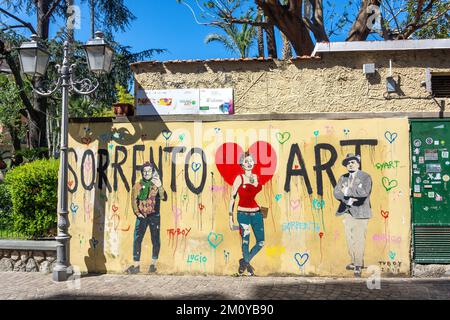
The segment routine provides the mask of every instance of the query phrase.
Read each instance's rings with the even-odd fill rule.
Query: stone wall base
[[[423,264],[413,264],[412,267],[412,272],[414,277],[422,278],[433,277],[433,278],[448,277],[450,278],[450,265],[428,264],[427,265]]]
[[[10,249],[0,249],[0,272],[39,272],[47,274],[52,272],[54,267],[56,264],[56,251],[31,251],[27,250],[21,251]]]

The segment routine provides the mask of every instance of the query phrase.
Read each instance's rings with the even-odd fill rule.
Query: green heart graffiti
[[[390,180],[389,178],[385,177],[383,177],[382,180],[383,187],[384,187],[386,191],[390,191],[392,189],[397,187],[398,185],[398,181],[394,179]]]
[[[276,137],[277,141],[281,144],[283,144],[289,140],[291,136],[292,135],[288,132],[280,133],[278,132],[276,135]]]

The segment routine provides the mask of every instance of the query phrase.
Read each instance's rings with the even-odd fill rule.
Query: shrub
[[[6,184],[0,182],[0,229],[6,228],[11,226],[11,221],[12,205],[10,195],[7,188],[6,189]]]
[[[6,176],[5,181],[9,192],[11,196],[12,210],[13,230],[29,237],[39,237],[48,236],[52,230],[56,228],[57,216],[57,196],[58,174],[59,165],[57,160],[48,160],[44,159],[34,161],[15,168],[9,171]]]

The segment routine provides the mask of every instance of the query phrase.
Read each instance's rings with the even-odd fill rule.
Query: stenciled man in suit
[[[364,254],[366,233],[368,222],[372,215],[370,201],[370,195],[372,187],[372,180],[369,174],[360,170],[361,164],[361,160],[360,155],[348,154],[341,164],[347,168],[348,173],[342,175],[334,189],[334,197],[341,202],[336,214],[338,216],[343,215],[348,249],[351,259],[351,263],[346,266],[346,270],[354,270],[355,277],[360,277],[364,263]]]

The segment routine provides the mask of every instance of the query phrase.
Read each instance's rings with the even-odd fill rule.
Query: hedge
[[[31,238],[45,237],[54,235],[56,229],[57,219],[57,193],[59,162],[53,159],[49,160],[37,160],[17,167],[7,172],[5,179],[6,186],[11,196],[13,230],[26,235]]]

